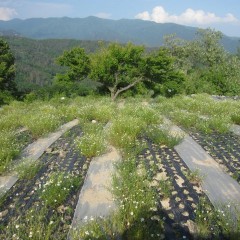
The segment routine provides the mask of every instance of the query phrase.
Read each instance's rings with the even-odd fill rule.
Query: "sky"
[[[170,22],[189,26],[206,28],[210,27],[221,31],[225,34],[231,36],[236,36],[240,37],[240,0],[163,0],[64,0],[0,0],[0,20],[10,20],[16,18],[25,19],[30,18],[65,17],[77,17],[82,18],[90,16],[96,16],[102,18],[117,20],[120,19],[140,19],[150,21],[154,21],[158,23],[165,23]]]

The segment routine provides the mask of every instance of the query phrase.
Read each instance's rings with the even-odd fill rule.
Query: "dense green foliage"
[[[143,80],[144,69],[144,59],[143,57],[144,47],[139,46],[135,46],[131,44],[124,46],[118,45],[120,44],[112,43],[107,48],[103,48],[98,52],[92,56],[91,61],[91,78],[102,83],[102,88],[104,92],[110,91],[112,99],[115,99],[119,93],[133,87],[139,82]]]
[[[67,72],[63,75],[57,75],[56,77],[59,81],[61,80],[67,82],[75,82],[88,77],[97,82],[101,83],[100,89],[102,93],[110,92],[112,100],[115,100],[119,94],[133,88],[140,83],[145,83],[145,89],[151,89],[156,84],[163,85],[166,83],[172,83],[180,86],[183,81],[183,77],[173,66],[173,59],[169,54],[167,50],[161,48],[157,51],[146,54],[144,46],[136,46],[131,43],[125,45],[121,45],[117,43],[112,43],[107,46],[102,48],[94,54],[87,56],[84,51],[84,49],[76,48],[64,53],[61,57],[58,58],[58,62],[62,65],[68,66]],[[171,89],[172,94],[179,92],[176,87],[173,92]]]
[[[185,89],[187,94],[198,93],[204,93],[223,95],[239,95],[240,89],[240,81],[239,77],[240,73],[240,62],[239,58],[226,52],[220,42],[222,35],[221,33],[210,29],[199,30],[196,39],[192,41],[187,41],[171,36],[166,37],[166,46],[170,51],[172,55],[176,58],[176,68],[181,69],[187,79]]]
[[[77,47],[79,48],[74,48],[69,51],[65,51],[62,56],[61,56],[57,59],[57,63],[61,66],[65,66],[69,68],[66,74],[57,75],[57,79],[58,81],[75,82],[82,80],[87,76],[90,70],[89,66],[90,62],[89,58],[86,54],[84,49]]]
[[[16,88],[14,80],[15,75],[14,58],[14,57],[10,50],[9,46],[7,42],[1,39],[0,40],[0,105],[4,103],[8,102],[9,99],[11,99],[11,94],[15,93],[16,92]]]

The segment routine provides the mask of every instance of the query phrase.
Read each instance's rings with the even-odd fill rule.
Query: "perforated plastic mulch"
[[[165,239],[192,239],[192,236],[189,231],[188,224],[189,220],[195,221],[195,214],[194,212],[199,202],[200,197],[207,197],[202,191],[199,183],[192,183],[187,179],[186,174],[189,170],[185,163],[179,156],[176,151],[165,146],[161,146],[151,143],[151,141],[146,141],[148,147],[139,155],[138,164],[144,164],[148,170],[149,179],[151,179],[153,189],[157,192],[158,198],[158,204],[157,215],[162,216],[165,223],[164,230]],[[163,182],[168,182],[171,187],[169,196],[164,196]]]
[[[33,206],[38,206],[40,209],[42,203],[39,197],[39,190],[47,181],[52,173],[61,171],[66,174],[70,173],[82,179],[82,182],[79,189],[76,189],[70,193],[66,201],[61,205],[61,209],[48,208],[48,215],[45,219],[49,219],[53,213],[61,218],[60,225],[56,228],[61,232],[61,237],[65,235],[66,236],[70,227],[75,207],[77,203],[79,193],[90,162],[90,160],[80,154],[74,145],[74,140],[76,136],[81,136],[82,132],[79,126],[76,126],[67,133],[58,139],[42,156],[38,161],[41,163],[41,167],[37,174],[30,180],[18,180],[16,184],[11,188],[0,204],[0,222],[1,226],[0,231],[0,238],[5,240],[4,236],[6,228],[10,222],[17,220],[15,219],[23,218]],[[73,209],[70,211],[66,211],[63,209]]]
[[[233,133],[229,132],[224,134],[220,134],[215,132],[210,134],[198,133],[196,133],[192,132],[191,134],[192,138],[204,148],[204,150],[208,152],[213,158],[215,160],[224,167],[225,170],[235,179],[240,183],[240,136],[238,136]]]

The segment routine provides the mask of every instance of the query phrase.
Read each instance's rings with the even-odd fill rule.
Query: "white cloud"
[[[98,13],[94,16],[105,19],[109,19],[111,16],[111,14],[103,12],[99,12],[101,13]]]
[[[17,13],[15,9],[10,8],[0,7],[0,20],[2,20],[6,21],[12,19],[15,15],[16,17]]]
[[[162,6],[158,6],[154,8],[153,7],[152,13],[145,11],[136,15],[135,18],[145,20],[153,21],[159,23],[165,23],[169,22],[181,24],[191,24],[204,25],[216,23],[235,23],[240,21],[233,15],[234,14],[229,13],[222,17],[217,16],[215,13],[206,12],[202,10],[194,10],[190,8],[186,9],[184,12],[179,15],[172,15],[167,12]]]

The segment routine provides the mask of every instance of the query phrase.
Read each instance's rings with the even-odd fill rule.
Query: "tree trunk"
[[[115,93],[114,91],[110,91],[111,93],[111,100],[114,101],[115,101],[116,98]]]
[[[127,86],[117,90],[113,88],[110,89],[109,87],[109,89],[111,93],[111,97],[112,101],[116,101],[115,100],[120,93],[129,89],[136,85],[137,83],[142,81],[144,79],[140,78],[136,80],[132,83]]]

